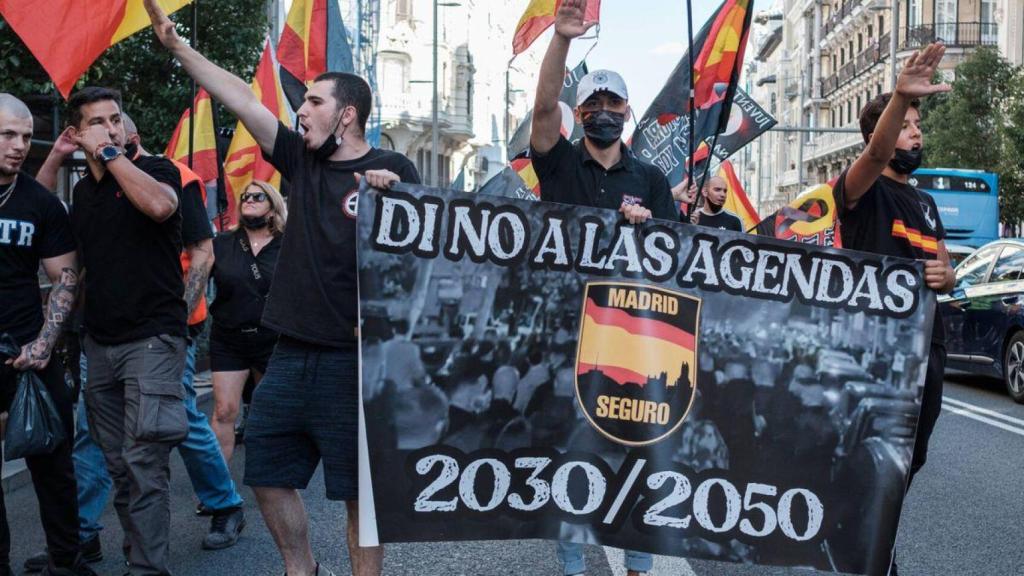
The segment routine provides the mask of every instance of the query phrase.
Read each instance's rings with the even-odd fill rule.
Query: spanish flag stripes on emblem
[[[907,227],[902,219],[894,219],[892,227],[892,235],[893,237],[906,239],[911,245],[922,250],[931,255],[936,255],[938,250],[938,240],[934,237],[923,234],[919,231],[913,228]]]
[[[592,298],[587,298],[583,323],[583,332],[586,337],[581,341],[577,370],[580,375],[597,369],[619,384],[632,383],[643,387],[650,377],[658,378],[663,372],[666,376],[666,384],[672,386],[681,379],[693,383],[695,374],[682,374],[683,365],[694,369],[694,335],[669,323],[651,318],[637,317],[622,309],[612,306],[601,306]],[[622,297],[625,305],[626,299],[635,298],[639,307],[639,297],[653,298],[651,293],[622,289],[612,293],[613,298]]]

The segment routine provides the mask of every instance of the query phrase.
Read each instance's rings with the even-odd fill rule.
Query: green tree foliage
[[[145,147],[153,152],[162,152],[181,114],[190,104],[192,86],[189,78],[158,42],[150,29],[145,29],[105,51],[79,82],[77,86],[100,85],[119,89],[123,93],[125,110],[131,114],[137,124]],[[269,27],[266,10],[266,0],[198,0],[198,19],[197,40],[200,51],[212,61],[245,79],[250,79],[260,56]],[[60,98],[42,68],[5,22],[0,18],[0,85],[4,90],[37,103],[42,100]],[[184,38],[192,38],[192,7],[186,7],[171,17],[177,22],[179,34]],[[220,126],[233,126],[233,120],[221,108],[218,115]]]
[[[1005,60],[993,48],[980,48],[957,67],[951,92],[926,99],[922,106],[922,128],[925,134],[925,166],[982,170],[998,173],[1000,179],[1000,209],[1002,222],[1014,224],[1024,221],[1024,172],[1021,165],[1024,148],[1024,71]]]

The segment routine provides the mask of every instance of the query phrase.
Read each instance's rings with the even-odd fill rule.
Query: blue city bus
[[[994,173],[972,170],[935,168],[916,170],[910,178],[910,183],[934,197],[947,235],[946,244],[960,244],[977,248],[999,237],[998,176]]]

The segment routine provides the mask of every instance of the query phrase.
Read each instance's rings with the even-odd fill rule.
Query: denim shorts
[[[323,465],[327,499],[349,501],[358,499],[357,431],[358,427],[358,352],[355,344],[344,348],[331,348],[303,342],[282,335],[272,354],[266,374],[255,391],[247,424],[244,484],[248,486],[305,489],[322,459]]]

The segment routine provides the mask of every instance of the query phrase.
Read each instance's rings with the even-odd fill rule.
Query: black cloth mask
[[[254,230],[262,229],[268,225],[268,219],[266,215],[256,217],[243,215],[240,219],[241,224],[247,229]]]
[[[343,141],[344,134],[347,129],[347,124],[344,128],[341,135],[336,135],[335,133],[342,121],[342,116],[339,115],[339,118],[330,134],[316,151],[315,156],[320,160],[327,161],[340,146]]]
[[[624,129],[625,114],[606,110],[602,110],[586,116],[583,120],[583,128],[586,136],[597,148],[606,149],[619,142]]]
[[[896,149],[894,158],[889,161],[889,166],[897,173],[903,175],[909,175],[921,166],[923,154],[923,148],[918,148],[910,150]]]

